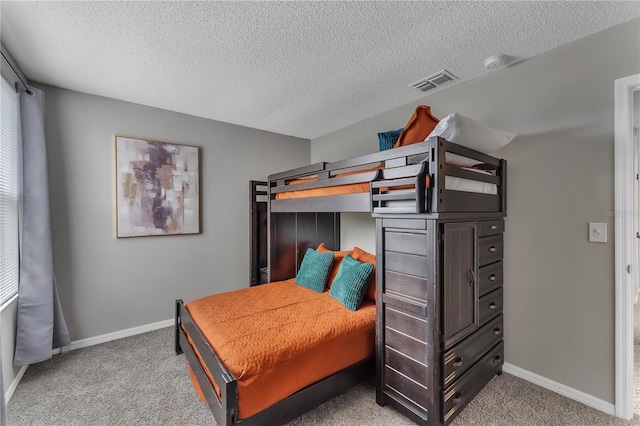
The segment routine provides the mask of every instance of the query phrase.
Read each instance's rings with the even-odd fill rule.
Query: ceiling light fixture
[[[503,54],[499,54],[488,57],[484,60],[484,64],[485,68],[492,70],[502,67],[510,62],[511,58],[507,55]]]

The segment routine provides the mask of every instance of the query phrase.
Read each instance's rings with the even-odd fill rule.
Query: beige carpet
[[[212,415],[193,390],[187,371],[184,355],[176,356],[173,351],[172,328],[157,331],[119,340],[57,356],[49,361],[30,366],[8,405],[8,425],[215,425]],[[512,426],[517,425],[537,426],[560,425],[589,426],[640,425],[640,418],[638,414],[628,423],[504,373],[502,377],[495,377],[454,422],[453,426],[478,425]],[[375,402],[375,386],[371,381],[362,384],[293,421],[290,425],[412,425],[405,417],[388,407],[379,407]],[[637,344],[636,361],[640,357]]]

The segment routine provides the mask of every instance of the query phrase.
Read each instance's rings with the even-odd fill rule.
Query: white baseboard
[[[504,363],[503,368],[504,372],[520,378],[569,398],[611,415],[615,415],[615,405],[598,398],[542,376],[508,363]]]
[[[69,351],[87,347],[115,340],[140,334],[172,326],[175,322],[174,318],[141,326],[131,328],[101,335],[72,341],[69,346],[62,348],[53,349],[53,355]]]
[[[8,389],[6,390],[5,395],[5,401],[7,404],[10,400],[19,383],[24,375],[28,367],[28,365],[22,365],[18,373],[14,378]]]

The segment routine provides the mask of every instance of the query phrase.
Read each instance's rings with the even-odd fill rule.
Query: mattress
[[[303,198],[324,196],[366,193],[370,191],[370,182],[359,183],[319,188],[277,193],[275,198],[278,200]],[[445,189],[450,190],[487,194],[498,194],[498,189],[496,184],[489,183],[451,176],[445,176]],[[309,178],[307,179],[298,179],[290,182],[289,185],[294,185],[302,183],[311,182],[317,180],[316,178]],[[482,170],[472,168],[462,167],[463,169],[483,174],[491,174]],[[429,187],[429,178],[427,175],[425,187]],[[398,187],[395,189],[407,189],[406,185],[405,187]],[[375,169],[361,171],[360,173],[370,171]],[[337,176],[343,176],[347,174]]]
[[[375,327],[375,303],[367,301],[355,312],[347,310],[326,291],[321,294],[294,284],[292,279],[210,296],[189,302],[186,308],[225,367],[234,374],[238,381],[238,407],[240,420],[249,417],[300,390],[320,380],[374,355]],[[192,379],[198,393],[203,397],[197,382],[192,373]],[[212,380],[218,397],[220,391]],[[211,381],[211,375],[205,366],[205,370]],[[195,347],[196,354],[202,363]]]
[[[497,184],[495,184],[467,179],[451,176],[445,176],[445,190],[451,190],[476,193],[497,195],[498,191]],[[473,170],[471,169],[464,168],[467,170]]]

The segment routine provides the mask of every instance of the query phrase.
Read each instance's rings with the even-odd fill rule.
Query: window
[[[18,94],[12,85],[2,77],[0,95],[0,130],[0,267],[0,307],[17,294],[19,281],[19,191],[21,170],[19,160],[19,103]]]

